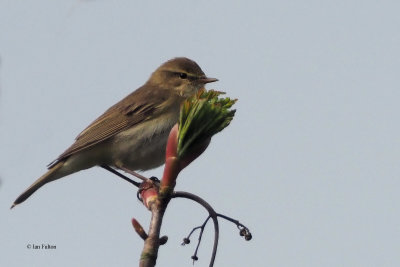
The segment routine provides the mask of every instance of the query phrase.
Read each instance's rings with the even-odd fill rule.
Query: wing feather
[[[141,87],[110,108],[92,123],[76,137],[76,141],[64,152],[55,160],[48,165],[49,169],[57,164],[57,163],[78,152],[91,147],[127,129],[148,119],[156,114],[162,105],[164,105],[168,97],[167,90],[144,90],[145,88]],[[137,96],[141,93],[141,97]],[[150,96],[151,101],[148,100]]]

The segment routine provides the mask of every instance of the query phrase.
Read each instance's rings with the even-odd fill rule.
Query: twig
[[[143,203],[151,212],[152,216],[151,217],[150,225],[148,233],[148,237],[145,239],[144,246],[142,252],[139,266],[144,267],[150,267],[155,266],[157,258],[159,246],[163,244],[167,241],[167,237],[160,237],[160,231],[163,217],[165,213],[166,208],[171,198],[172,191],[164,189],[159,187],[159,182],[149,179],[142,183],[141,188],[141,195]]]
[[[252,239],[252,235],[247,227],[242,224],[237,220],[222,214],[217,214],[217,216],[229,221],[235,224],[240,231],[239,232],[240,236],[244,236],[244,237],[246,241],[250,241]]]
[[[198,203],[204,207],[208,212],[209,216],[205,222],[206,224],[210,216],[213,221],[214,227],[214,242],[212,254],[209,266],[212,267],[214,264],[217,251],[219,235],[219,226],[217,216],[217,214],[210,204],[198,196],[188,192],[178,191],[177,191],[172,194],[172,198],[186,198],[194,201]],[[198,245],[197,245],[195,253],[192,258],[193,260],[197,260],[197,251],[201,240],[201,236],[200,234]],[[202,233],[203,228],[200,232]]]
[[[144,245],[141,256],[140,263],[139,267],[146,267],[155,266],[157,258],[158,250],[160,243],[159,239],[162,222],[163,217],[165,212],[165,208],[164,210],[159,209],[159,205],[152,205],[153,206],[151,209],[152,214],[149,231],[148,236],[145,240]]]

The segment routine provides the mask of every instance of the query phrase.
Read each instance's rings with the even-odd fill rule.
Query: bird
[[[11,208],[23,202],[41,187],[48,183],[82,170],[97,166],[110,166],[114,168],[135,171],[144,171],[160,166],[164,163],[165,152],[168,135],[173,126],[178,122],[181,104],[187,99],[194,95],[197,91],[205,87],[205,84],[218,81],[218,79],[207,77],[198,64],[194,61],[185,57],[176,57],[165,62],[155,70],[145,84],[137,89],[108,109],[88,126],[75,138],[75,142],[58,157],[48,165],[48,171],[38,179],[21,194],[17,198],[12,205]]]

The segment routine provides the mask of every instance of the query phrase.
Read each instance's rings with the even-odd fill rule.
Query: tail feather
[[[64,176],[65,175],[58,171],[63,166],[64,162],[62,161],[56,164],[49,169],[46,173],[39,178],[28,188],[15,200],[10,209],[23,202],[28,198],[36,191],[41,187],[47,183],[55,180]]]

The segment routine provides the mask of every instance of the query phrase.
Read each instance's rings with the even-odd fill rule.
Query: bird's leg
[[[101,167],[107,170],[128,182],[136,186],[137,187],[141,186],[140,185],[140,183],[136,182],[122,174],[117,171],[111,167],[107,165],[101,165]]]
[[[142,180],[143,181],[147,180],[148,178],[136,172],[126,168],[122,166],[118,166],[118,168]]]

